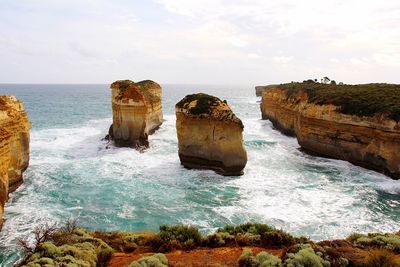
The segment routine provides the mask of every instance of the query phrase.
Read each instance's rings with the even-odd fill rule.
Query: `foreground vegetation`
[[[236,226],[226,226],[207,236],[203,236],[196,227],[182,225],[176,226],[161,225],[159,233],[101,232],[90,232],[81,228],[77,227],[75,223],[68,222],[64,227],[58,227],[46,225],[34,231],[34,242],[30,245],[27,241],[21,240],[20,242],[25,251],[25,257],[16,266],[38,267],[43,266],[83,266],[87,267],[106,266],[115,252],[146,254],[147,255],[131,262],[130,267],[162,267],[169,266],[168,255],[160,254],[178,250],[191,251],[201,249],[231,248],[246,247],[237,262],[239,267],[294,266],[339,266],[400,266],[400,233],[394,234],[371,233],[367,235],[355,233],[344,240],[324,241],[316,243],[305,237],[296,237],[286,232],[264,224],[249,223]],[[246,248],[255,248],[275,251],[275,255],[263,250],[255,256],[252,251]]]
[[[345,114],[364,116],[373,116],[379,114],[383,114],[397,121],[400,121],[400,85],[392,84],[386,84],[382,83],[354,85],[340,84],[333,83],[329,84],[313,82],[312,79],[301,83],[295,82],[279,85],[276,87],[286,90],[287,97],[289,98],[296,94],[297,92],[302,91],[307,93],[310,102],[322,105],[325,104],[332,104],[339,107],[338,111]]]

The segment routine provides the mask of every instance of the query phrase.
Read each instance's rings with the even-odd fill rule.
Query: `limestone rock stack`
[[[182,165],[188,168],[211,169],[223,175],[242,175],[245,166],[247,162],[247,154],[243,145],[243,137],[242,133],[244,127],[241,120],[234,114],[226,102],[216,97],[201,93],[187,96],[176,104],[176,124],[179,146],[179,155]]]
[[[374,116],[360,116],[341,113],[337,106],[330,104],[320,104],[309,101],[309,96],[304,90],[288,96],[287,90],[278,87],[264,91],[261,104],[262,118],[271,120],[276,128],[289,135],[296,136],[301,147],[305,150],[324,156],[345,160],[357,165],[382,172],[396,179],[400,179],[400,123],[383,114],[378,114]]]
[[[110,129],[110,136],[114,141],[117,146],[130,147],[136,147],[148,146],[148,135],[152,134],[159,128],[163,121],[161,97],[161,86],[155,82],[148,80],[135,83],[129,80],[120,80],[115,82],[111,85],[112,93],[112,101],[113,123]]]
[[[4,205],[8,198],[8,194],[16,189],[22,182],[23,172],[27,169],[29,162],[29,146],[30,136],[29,132],[31,125],[24,110],[23,104],[13,96],[0,96],[0,230],[2,225],[2,220],[4,209]]]

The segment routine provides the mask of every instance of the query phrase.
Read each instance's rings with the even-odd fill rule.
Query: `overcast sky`
[[[161,83],[224,84],[269,84],[327,76],[338,81],[350,83],[383,82],[400,83],[400,0],[246,0],[67,0],[0,0],[0,83],[110,83],[117,79],[130,79],[134,80],[151,79]]]

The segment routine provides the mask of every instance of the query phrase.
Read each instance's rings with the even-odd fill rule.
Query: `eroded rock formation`
[[[22,103],[12,96],[0,96],[0,228],[1,230],[4,205],[10,192],[14,191],[22,182],[23,173],[29,165],[29,142],[30,138],[29,131],[31,126],[23,107]]]
[[[243,146],[243,138],[242,134],[244,126],[241,121],[232,111],[225,101],[222,101],[216,97],[205,94],[194,94],[187,96],[176,104],[176,124],[179,146],[179,155],[182,165],[188,168],[211,169],[222,175],[242,175],[245,166],[247,162],[247,154]]]
[[[271,120],[276,128],[289,135],[296,136],[301,147],[307,151],[320,155],[349,161],[354,164],[382,172],[396,179],[400,179],[400,126],[399,122],[391,118],[387,114],[383,113],[372,116],[361,116],[341,113],[337,105],[327,104],[320,105],[309,101],[309,95],[303,91],[299,91],[289,96],[286,89],[274,88],[264,92],[261,105],[262,118]]]
[[[110,138],[113,139],[117,146],[132,147],[139,147],[148,146],[148,135],[152,134],[159,128],[163,121],[161,97],[161,86],[153,81],[147,80],[135,83],[129,80],[120,80],[115,82],[111,85],[112,93],[113,124],[110,128]]]

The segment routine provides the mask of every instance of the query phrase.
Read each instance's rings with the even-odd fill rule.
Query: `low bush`
[[[378,248],[387,249],[395,252],[396,253],[400,253],[400,235],[385,233],[387,234],[379,233],[370,233],[366,235],[355,233],[348,237],[347,240],[355,245],[355,246],[363,248]]]
[[[202,246],[214,248],[217,247],[231,246],[236,244],[236,242],[235,237],[231,235],[228,233],[223,232],[219,233],[218,232],[210,235],[209,235],[203,239],[202,244]]]
[[[265,247],[278,247],[276,248],[287,247],[299,243],[304,243],[308,241],[308,239],[304,237],[296,238],[286,232],[264,224],[251,223],[247,223],[236,226],[226,226],[217,230],[217,233],[226,233],[235,237],[237,244],[241,246],[258,245]]]
[[[151,256],[147,256],[143,257],[136,261],[132,262],[129,266],[130,267],[168,267],[168,260],[164,254],[159,253]]]
[[[285,255],[284,266],[291,267],[330,267],[330,263],[329,261],[322,258],[323,254],[321,252],[317,252],[308,244],[304,244],[306,245],[298,245],[299,249],[297,253],[288,253]]]
[[[115,250],[121,252],[132,252],[136,250],[140,245],[145,245],[147,238],[142,235],[129,232],[101,232],[97,231],[92,234],[92,236],[101,239]]]
[[[174,226],[160,225],[160,231],[155,237],[153,241],[153,247],[156,251],[163,252],[172,251],[170,250],[179,249],[189,250],[201,245],[202,241],[202,237],[200,233],[197,228],[190,226],[184,226],[182,225]]]
[[[106,266],[111,257],[113,252],[112,248],[103,241],[90,235],[90,233],[82,229],[74,227],[74,228],[65,227],[54,230],[50,236],[43,239],[43,242],[36,242],[36,246],[31,249],[31,252],[27,253],[24,259],[16,266],[22,266],[33,267],[50,265],[51,266],[86,266],[91,267],[100,266]],[[44,227],[45,232],[48,232],[48,226]],[[35,231],[35,236],[43,236],[36,233]]]
[[[282,262],[281,259],[269,253],[265,252],[261,252],[255,256],[253,256],[253,252],[250,250],[244,250],[242,254],[239,259],[239,267],[278,267],[282,266]]]

